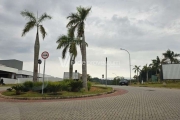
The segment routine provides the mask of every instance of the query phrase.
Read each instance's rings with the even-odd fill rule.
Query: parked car
[[[124,79],[122,80],[120,80],[119,85],[122,85],[120,86],[124,85],[128,86],[129,85],[128,80]]]

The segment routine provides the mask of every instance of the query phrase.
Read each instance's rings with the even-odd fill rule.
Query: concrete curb
[[[100,93],[96,94],[83,95],[79,96],[74,96],[60,97],[59,96],[55,97],[20,97],[8,96],[2,95],[0,92],[0,97],[6,99],[10,99],[25,100],[46,100],[61,99],[66,99],[79,98],[90,97],[103,95],[108,94],[114,93],[116,90],[115,91],[113,87],[113,90],[109,92]]]

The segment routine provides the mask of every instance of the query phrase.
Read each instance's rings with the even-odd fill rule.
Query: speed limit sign
[[[46,51],[44,51],[41,55],[41,56],[43,59],[47,59],[49,57],[49,53]]]

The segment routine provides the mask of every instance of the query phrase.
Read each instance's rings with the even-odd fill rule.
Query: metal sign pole
[[[39,82],[40,80],[40,63],[39,65]]]
[[[106,88],[107,86],[107,56],[106,58]]]
[[[46,59],[44,59],[44,67],[43,76],[43,80],[42,91],[42,95],[43,93],[44,85],[44,81],[45,71],[45,67]]]

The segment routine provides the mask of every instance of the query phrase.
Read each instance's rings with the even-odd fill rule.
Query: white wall
[[[29,71],[22,70],[18,70],[18,73],[16,74],[20,75],[24,75],[33,76],[33,72]],[[39,75],[39,73],[37,74],[41,77],[43,77],[43,74],[40,73]],[[46,75],[45,73],[45,77],[52,77],[54,76]]]
[[[5,84],[16,84],[17,82],[17,80],[15,79],[3,78]]]
[[[162,65],[163,75],[163,79],[180,79],[180,64],[164,64],[166,65]]]
[[[73,77],[72,75],[73,79],[80,79],[80,74],[78,73],[73,72]],[[64,74],[63,78],[65,79],[69,79],[69,72],[64,72]]]
[[[13,68],[0,65],[0,70],[3,71],[14,73],[17,73],[18,71],[18,69]]]
[[[3,78],[5,84],[11,84],[22,83],[26,81],[33,81],[32,78],[21,78],[15,79]],[[53,82],[57,81],[61,81],[64,79],[60,78],[45,78],[44,81],[53,81]],[[43,81],[42,77],[41,79],[40,77],[39,81]]]

